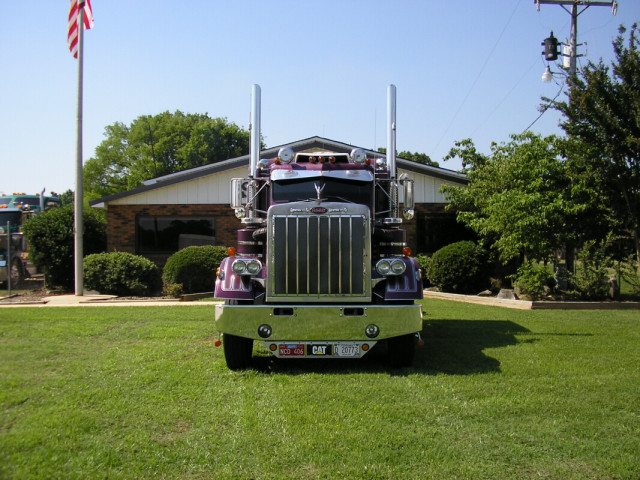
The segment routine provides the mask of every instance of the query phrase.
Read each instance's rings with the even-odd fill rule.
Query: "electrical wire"
[[[536,119],[524,129],[522,133],[524,133],[530,129],[549,109],[551,107],[548,105],[546,105]],[[555,96],[550,102],[554,102],[559,96],[563,91],[566,85],[566,82],[562,82],[564,83],[560,85],[560,88],[558,92]]]
[[[457,118],[470,95],[489,62],[509,25],[522,1],[523,0],[519,0],[508,19],[505,25],[479,71],[474,81],[459,106],[440,138],[433,149],[436,150],[446,135]]]

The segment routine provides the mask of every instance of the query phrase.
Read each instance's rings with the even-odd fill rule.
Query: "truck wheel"
[[[251,362],[253,346],[253,340],[228,334],[223,334],[223,347],[226,363],[229,369],[234,370],[246,369],[250,366]]]
[[[388,339],[388,360],[390,365],[395,368],[407,367],[412,365],[415,355],[415,334],[410,334]]]

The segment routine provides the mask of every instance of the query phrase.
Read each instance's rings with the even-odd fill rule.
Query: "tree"
[[[506,263],[523,255],[530,259],[547,260],[574,236],[573,226],[580,217],[583,207],[572,200],[569,181],[564,172],[565,165],[560,156],[557,137],[551,136],[544,138],[529,131],[519,135],[512,135],[511,141],[505,144],[492,144],[490,156],[478,153],[472,141],[468,139],[457,143],[446,158],[461,157],[469,182],[468,187],[444,186],[443,191],[449,195],[450,207],[456,210],[458,220],[474,230],[485,245],[497,250],[500,260]]]
[[[146,115],[139,116],[128,126],[119,121],[105,128],[105,140],[96,148],[95,156],[87,161],[84,167],[84,187],[88,198],[96,198],[128,190],[140,186],[144,180],[173,173],[194,167],[212,163],[247,154],[249,150],[250,133],[223,118],[211,118],[206,114],[184,114],[177,110],[174,114],[168,111],[154,116]]]
[[[56,192],[51,192],[51,196],[57,197],[59,198],[61,202],[61,206],[65,206],[73,203],[74,201],[74,193],[71,189],[67,189],[66,191],[61,194],[55,193]]]
[[[397,153],[397,157],[407,160],[414,161],[414,162],[432,166],[439,167],[438,162],[433,161],[427,154],[415,152],[405,151]],[[382,153],[386,153],[386,147],[379,147],[378,152]]]
[[[71,289],[74,283],[74,213],[73,204],[64,207],[52,209],[44,213],[34,216],[25,223],[23,230],[29,245],[29,255],[30,261],[44,272],[47,285]],[[85,255],[102,252],[106,247],[106,223],[101,214],[93,209],[85,209],[83,216],[84,233],[83,238],[83,247]]]
[[[628,44],[624,40],[625,28],[620,26],[620,34],[613,43],[615,58],[610,69],[601,61],[597,65],[591,62],[581,69],[578,76],[571,79],[571,88],[568,101],[556,102],[546,99],[547,104],[563,113],[564,119],[561,125],[567,135],[567,152],[569,173],[580,187],[608,207],[607,221],[610,230],[617,234],[627,232],[627,237],[631,237],[636,258],[638,271],[640,272],[640,52],[639,25],[634,24],[629,33]]]

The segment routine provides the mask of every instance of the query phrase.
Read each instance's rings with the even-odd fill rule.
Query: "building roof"
[[[111,201],[142,193],[155,189],[217,173],[246,165],[248,169],[250,154],[242,156],[223,161],[205,165],[178,172],[144,181],[142,186],[131,190],[107,196],[88,202],[92,207],[102,208]],[[260,158],[274,158],[281,147],[290,147],[297,153],[302,151],[319,149],[339,153],[350,153],[353,148],[362,148],[345,143],[316,136],[294,142],[261,150]],[[463,174],[451,170],[410,161],[398,157],[396,161],[397,167],[409,171],[457,183],[464,184],[468,183],[467,177]],[[368,149],[364,149],[369,158],[386,158],[385,154]]]

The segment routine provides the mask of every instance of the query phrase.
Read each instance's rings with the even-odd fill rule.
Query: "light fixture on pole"
[[[553,75],[551,71],[549,66],[547,66],[544,73],[543,73],[541,78],[543,83],[550,83],[553,79]]]

